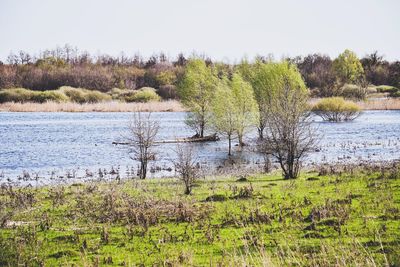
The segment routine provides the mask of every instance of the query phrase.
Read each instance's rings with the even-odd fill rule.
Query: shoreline
[[[177,100],[165,100],[167,101],[142,103],[130,103],[114,101],[94,103],[86,103],[82,104],[71,102],[59,103],[55,102],[37,103],[22,103],[8,102],[0,104],[0,112],[132,112],[136,111],[149,112],[184,112],[188,110]],[[360,106],[362,110],[400,110],[400,99],[392,98],[385,99],[372,99],[364,101],[355,102]],[[310,100],[311,105],[319,99],[314,98]]]

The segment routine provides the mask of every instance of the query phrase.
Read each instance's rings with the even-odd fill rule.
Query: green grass
[[[90,90],[82,88],[78,88],[67,86],[63,86],[56,90],[42,91],[36,91],[22,88],[0,89],[0,103],[12,102],[25,103],[27,102],[44,103],[49,101],[61,103],[60,102],[91,103],[96,103],[114,100],[118,100],[124,102],[151,102],[149,101],[157,102],[161,100],[161,98],[156,92],[155,88],[146,87],[136,90],[131,90],[114,88],[106,93],[95,90]]]
[[[351,170],[347,173],[322,175],[313,172],[305,173],[296,180],[283,180],[279,174],[249,176],[247,180],[239,182],[236,177],[220,177],[201,180],[189,196],[183,195],[183,186],[175,179],[128,180],[122,182],[77,184],[66,186],[21,189],[4,187],[0,189],[0,223],[7,221],[0,229],[0,265],[55,266],[63,265],[88,266],[137,265],[178,266],[182,265],[205,266],[263,265],[310,266],[324,265],[350,266],[399,265],[400,235],[400,173],[397,167],[396,171]],[[217,194],[214,202],[205,199]],[[24,225],[12,227],[11,222]]]

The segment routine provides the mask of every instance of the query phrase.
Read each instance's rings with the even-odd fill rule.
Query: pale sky
[[[82,50],[88,50],[91,54],[104,53],[117,56],[123,50],[128,56],[138,52],[146,57],[161,51],[174,58],[180,51],[189,56],[192,52],[209,55],[214,59],[234,62],[245,56],[251,58],[258,54],[265,55],[273,53],[275,57],[303,55],[318,52],[335,57],[346,48],[353,50],[361,57],[376,50],[388,60],[400,60],[400,0],[275,0],[135,0],[0,0],[0,60],[5,60],[10,51],[17,52],[21,50],[33,53],[63,45],[67,43]]]

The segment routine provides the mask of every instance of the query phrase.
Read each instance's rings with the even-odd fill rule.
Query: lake
[[[118,172],[120,177],[132,176],[136,175],[137,163],[130,158],[126,145],[112,145],[112,141],[123,141],[127,133],[127,126],[132,113],[24,113],[0,112],[0,183],[6,181],[18,184],[34,183],[39,184],[56,183],[67,180],[78,180],[86,178],[86,173],[94,173],[95,177],[101,168],[101,173]],[[305,164],[311,164],[327,162],[381,161],[400,158],[400,111],[366,111],[353,122],[337,123],[322,122],[319,118],[314,118],[314,125],[321,136],[318,152],[314,152],[305,160]],[[185,113],[179,112],[152,113],[152,119],[160,121],[160,131],[157,140],[167,140],[183,137],[188,137],[194,134],[184,123]],[[195,144],[199,162],[209,169],[224,165],[227,160],[227,141],[222,138],[219,142],[202,143]],[[157,160],[151,163],[151,170],[150,177],[157,177],[174,175],[174,171],[170,169],[174,155],[175,144],[161,144],[156,147],[158,153]],[[253,152],[254,146],[249,146],[241,152],[234,147],[234,160],[244,162],[249,166],[256,166],[262,163],[261,156]],[[253,143],[257,132],[254,130],[248,134],[247,143]]]

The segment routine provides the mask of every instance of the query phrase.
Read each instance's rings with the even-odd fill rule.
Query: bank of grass
[[[183,186],[175,179],[128,180],[120,182],[102,182],[38,188],[14,188],[3,186],[0,190],[0,265],[55,266],[64,265],[89,266],[297,266],[398,266],[400,262],[400,174],[399,166],[388,169],[346,167],[345,171],[333,168],[322,168],[317,172],[303,173],[299,179],[286,181],[278,174],[249,176],[245,180],[234,177],[214,177],[200,181],[190,196],[183,195]]]
[[[56,90],[39,91],[30,90],[22,88],[0,89],[0,103],[12,102],[19,103],[35,103],[56,102],[60,103],[67,102],[71,102],[83,104],[84,103],[96,103],[107,102],[111,100],[117,100],[123,102],[138,102],[143,103],[160,101],[161,99],[154,88],[144,87],[137,90],[131,90],[115,88],[106,93],[95,90],[90,90],[82,88],[76,88],[68,86],[63,86]]]

